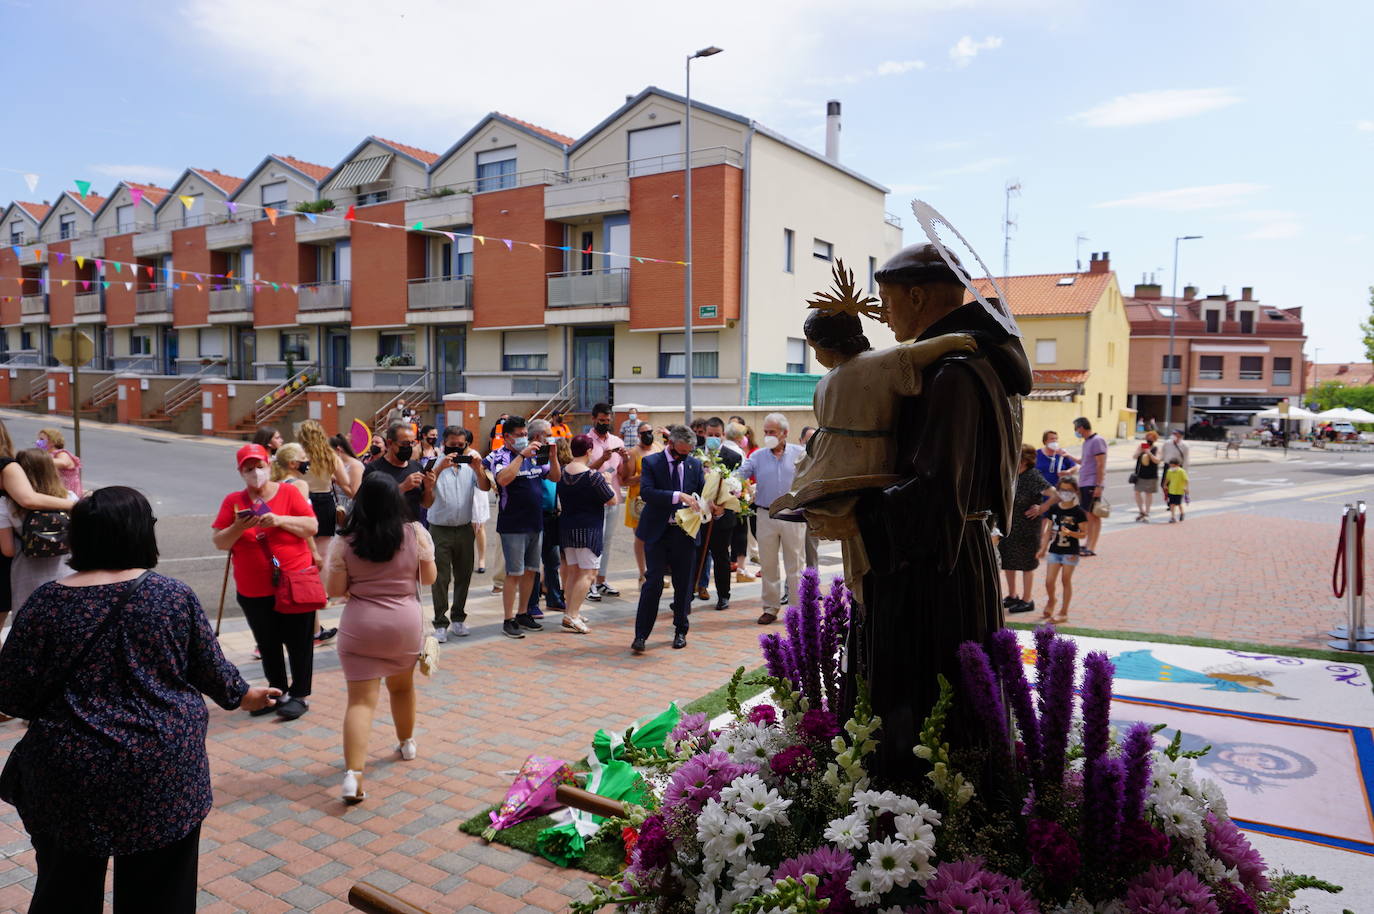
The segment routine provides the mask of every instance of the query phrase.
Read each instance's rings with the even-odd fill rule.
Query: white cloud
[[[89,166],[91,171],[120,181],[126,180],[139,183],[166,184],[178,178],[184,169],[148,164],[96,164]]]
[[[1356,129],[1362,132],[1374,132],[1374,120],[1360,120],[1355,123]]]
[[[1003,157],[990,157],[969,162],[959,166],[941,170],[934,173],[945,176],[953,176],[986,172],[1011,162],[1011,158]]]
[[[1250,227],[1250,231],[1240,237],[1246,240],[1281,240],[1293,238],[1301,235],[1304,228],[1298,213],[1286,210],[1270,209],[1266,210],[1251,210],[1238,213],[1228,218]]]
[[[988,36],[980,41],[974,39],[970,36],[964,35],[949,49],[949,57],[960,67],[967,66],[980,52],[999,48],[1003,42],[1002,38],[995,36]]]
[[[1142,193],[1116,200],[1095,204],[1097,208],[1128,207],[1172,211],[1189,211],[1229,206],[1243,202],[1254,195],[1267,189],[1264,185],[1238,182]]]
[[[882,76],[901,75],[913,70],[923,70],[926,66],[925,62],[920,60],[905,60],[903,61],[885,61],[877,66],[877,75]]]
[[[885,61],[876,67],[835,76],[812,76],[804,80],[805,84],[821,86],[852,85],[876,78],[902,75],[915,70],[923,70],[927,67],[924,61],[914,59],[899,61],[893,60]]]
[[[1133,126],[1190,117],[1238,103],[1242,100],[1227,88],[1147,91],[1120,96],[1088,110],[1073,115],[1068,119],[1096,127]]]

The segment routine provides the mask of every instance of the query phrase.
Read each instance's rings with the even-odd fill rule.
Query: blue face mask
[[[707,436],[706,441],[706,446],[707,450],[715,451],[719,449],[721,445],[721,438],[714,436]]]

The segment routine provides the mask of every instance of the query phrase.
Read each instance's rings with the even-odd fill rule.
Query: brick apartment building
[[[1139,417],[1163,423],[1169,382],[1173,382],[1173,421],[1176,426],[1207,420],[1212,424],[1254,426],[1253,415],[1289,397],[1296,404],[1303,391],[1303,351],[1305,340],[1301,307],[1277,308],[1254,299],[1252,287],[1245,287],[1237,300],[1220,293],[1199,298],[1197,288],[1188,285],[1180,299],[1162,295],[1159,284],[1140,283],[1126,303],[1131,332],[1128,391]],[[1175,319],[1173,363],[1169,359],[1170,318]]]
[[[0,222],[0,347],[4,353],[0,401],[21,402],[31,373],[51,364],[53,331],[79,324],[97,340],[96,357],[84,372],[100,389],[76,395],[108,403],[116,374],[162,379],[222,378],[252,392],[286,384],[302,370],[306,382],[359,393],[411,391],[413,400],[471,393],[489,414],[563,394],[579,409],[603,398],[667,409],[682,406],[684,268],[634,257],[684,260],[683,98],[650,86],[577,139],[498,113],[489,114],[441,154],[372,135],[331,167],[269,154],[242,178],[189,167],[170,188],[121,182],[106,197],[65,193],[54,205],[10,204]],[[719,408],[766,401],[792,375],[813,369],[801,332],[807,294],[828,285],[832,262],[841,257],[871,289],[873,270],[901,245],[900,222],[884,212],[886,188],[840,164],[834,148],[818,154],[737,113],[693,103],[694,403]],[[142,385],[145,415],[165,389],[191,403],[186,383]],[[366,221],[450,232],[455,236],[372,226]]]

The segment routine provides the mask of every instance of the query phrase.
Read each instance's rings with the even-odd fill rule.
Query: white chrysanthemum
[[[1202,779],[1199,786],[1203,798],[1209,808],[1219,816],[1230,817],[1225,796],[1221,788],[1213,779]]]
[[[868,837],[868,824],[865,816],[859,812],[830,822],[823,834],[826,840],[848,850],[856,850],[863,846]]]
[[[723,834],[726,823],[727,812],[720,802],[715,799],[709,799],[697,819],[697,839],[704,844]]]
[[[730,812],[727,816],[726,825],[720,840],[725,847],[725,855],[728,860],[745,860],[754,849],[754,845],[761,836],[759,832],[755,831],[747,818]]]
[[[773,887],[773,881],[771,877],[771,869],[768,865],[757,863],[748,863],[737,870],[735,864],[730,865],[733,872],[735,890],[744,892],[741,901]]]
[[[761,784],[741,792],[733,808],[760,828],[779,823],[787,824],[787,811],[793,801],[781,797],[777,791]]]
[[[763,788],[765,784],[758,774],[750,772],[739,776],[721,791],[719,798],[724,805],[736,805],[743,794],[757,788]]]
[[[901,841],[887,839],[868,844],[869,866],[873,869],[876,882],[887,884],[880,891],[885,891],[893,886],[906,887],[914,877],[913,867],[917,859],[927,857],[918,848]]]
[[[913,871],[913,881],[923,886],[936,876],[937,870],[930,862],[928,856],[918,856],[914,862]]]
[[[854,869],[847,881],[846,885],[854,902],[859,906],[866,907],[874,905],[879,899],[880,893],[876,886],[873,870],[866,864],[861,864]]]
[[[908,843],[924,845],[933,847],[935,836],[933,827],[922,818],[916,815],[901,814],[896,816],[894,820],[894,825],[898,836]]]
[[[852,801],[856,811],[866,811],[876,815],[887,813],[898,813],[903,798],[891,791],[860,790],[855,792]]]

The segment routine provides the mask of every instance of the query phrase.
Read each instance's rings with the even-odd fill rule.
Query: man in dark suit
[[[703,571],[697,583],[699,599],[709,599],[706,584],[708,572],[706,557],[701,554],[707,552],[714,573],[717,595],[716,610],[727,609],[730,602],[732,569],[731,543],[738,517],[735,511],[724,510],[702,533],[702,545],[696,561]],[[724,447],[724,421],[718,417],[713,417],[706,422],[706,455],[717,457],[729,474],[737,469],[743,458],[736,450]]]
[[[684,507],[700,510],[699,496],[705,480],[701,461],[690,455],[696,443],[694,432],[683,425],[670,426],[666,451],[646,456],[642,462],[640,492],[644,505],[635,535],[645,543],[646,575],[640,592],[632,651],[643,654],[658,614],[665,568],[670,570],[673,588],[674,649],[685,648],[697,543],[677,525],[675,513]]]

